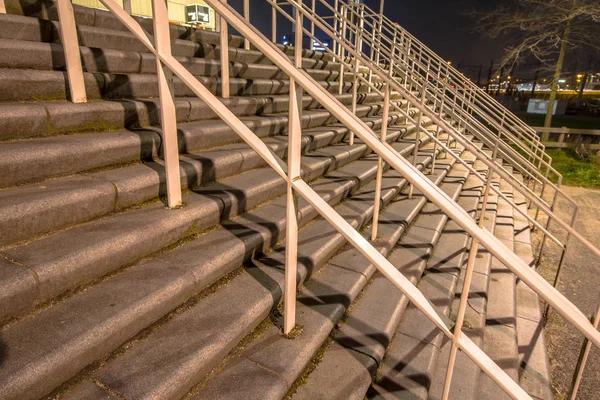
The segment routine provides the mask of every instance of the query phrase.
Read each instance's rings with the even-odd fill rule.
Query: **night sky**
[[[445,59],[451,60],[454,65],[480,65],[489,66],[491,59],[498,59],[502,54],[502,44],[484,37],[479,33],[472,32],[474,21],[462,13],[475,9],[493,8],[499,3],[486,0],[419,0],[415,1],[385,0],[385,15],[397,22]],[[256,0],[251,0],[251,22],[270,37],[271,27],[271,19],[270,6],[266,1]],[[287,23],[280,16],[278,34],[291,31],[291,24]],[[368,7],[379,11],[379,0],[364,0]],[[229,0],[230,4],[241,12],[242,6],[242,0]]]

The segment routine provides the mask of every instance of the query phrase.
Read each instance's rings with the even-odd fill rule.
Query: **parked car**
[[[584,105],[586,111],[592,115],[596,116],[600,116],[600,98],[587,99]]]

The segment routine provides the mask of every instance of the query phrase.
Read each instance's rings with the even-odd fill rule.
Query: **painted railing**
[[[295,196],[301,195],[354,246],[406,295],[452,342],[452,352],[444,394],[447,399],[456,352],[462,350],[507,393],[513,398],[529,398],[528,394],[461,331],[477,249],[481,245],[500,261],[585,336],[588,341],[581,353],[585,360],[592,344],[600,347],[600,334],[595,326],[565,297],[541,277],[482,225],[490,191],[493,172],[510,181],[513,177],[495,163],[495,156],[499,154],[500,140],[494,146],[494,157],[487,156],[465,138],[460,129],[447,122],[443,117],[449,113],[448,101],[426,85],[429,81],[406,69],[404,83],[397,79],[391,56],[388,71],[363,54],[361,36],[356,34],[353,43],[334,32],[327,32],[334,41],[335,49],[343,48],[343,56],[337,53],[341,65],[354,67],[354,97],[360,80],[360,64],[368,68],[368,82],[370,90],[380,90],[373,83],[376,77],[383,83],[383,95],[389,99],[391,89],[400,93],[417,114],[417,128],[427,134],[450,155],[449,143],[438,139],[439,132],[427,132],[422,125],[422,118],[426,116],[468,150],[474,152],[490,170],[487,177],[477,175],[486,185],[479,220],[475,220],[416,168],[414,164],[404,158],[349,110],[301,69],[302,35],[296,35],[294,62],[249,23],[247,13],[245,19],[222,0],[206,0],[220,17],[223,98],[229,96],[228,47],[228,26],[235,28],[247,41],[264,54],[290,78],[288,150],[287,163],[274,154],[253,132],[171,55],[167,6],[163,0],[152,0],[154,36],[148,35],[130,14],[113,0],[101,0],[102,4],[114,14],[156,57],[160,100],[160,109],[169,206],[176,209],[181,203],[175,108],[173,103],[171,74],[175,75],[197,95],[280,175],[287,183],[286,270],[284,304],[284,330],[287,334],[295,324],[297,248],[298,229]],[[452,327],[435,310],[422,293],[308,185],[300,176],[301,148],[301,97],[303,90],[310,95],[359,138],[380,156],[378,179],[384,162],[403,175],[411,185],[411,190],[418,190],[466,231],[472,238],[457,323]],[[60,33],[65,52],[71,99],[76,102],[86,101],[73,9],[69,0],[57,0],[60,20]],[[303,31],[305,18],[311,22],[309,33],[314,36],[315,26],[322,28],[315,16],[315,2],[304,8],[301,1],[289,0],[286,4],[293,7],[296,30]],[[549,216],[556,217],[546,203],[525,186],[516,187],[532,203]],[[559,225],[600,257],[600,252],[567,224],[557,219]],[[455,91],[454,98],[466,104],[465,97]],[[390,101],[384,103],[384,115],[388,115]],[[540,226],[549,237],[558,241],[546,228]],[[340,22],[347,26],[353,21],[342,18]],[[465,119],[462,128],[473,129]],[[274,13],[279,11],[279,6],[272,2]],[[535,144],[535,153],[541,148]],[[0,10],[5,6],[0,0]],[[413,118],[408,111],[407,118]]]

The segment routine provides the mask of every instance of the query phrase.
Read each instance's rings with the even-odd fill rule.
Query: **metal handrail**
[[[410,184],[436,205],[493,255],[497,258],[589,339],[595,346],[600,346],[600,333],[574,305],[540,276],[490,232],[477,224],[471,216],[405,158],[400,155],[386,142],[382,142],[369,127],[301,69],[301,35],[296,35],[295,66],[284,53],[222,0],[205,0],[221,17],[221,32],[226,31],[226,24],[231,24],[237,31],[290,77],[290,102],[288,160],[287,165],[237,117],[171,55],[166,4],[161,0],[153,0],[154,30],[154,46],[149,36],[134,19],[113,0],[100,0],[143,44],[156,58],[158,68],[163,136],[174,134],[165,130],[165,120],[174,121],[174,107],[170,107],[168,100],[172,101],[165,70],[170,70],[197,95],[253,149],[287,182],[288,217],[286,251],[285,318],[293,318],[293,307],[288,308],[288,302],[295,302],[297,230],[294,194],[300,194],[355,247],[389,279],[446,335],[453,341],[453,346],[463,351],[504,390],[513,398],[529,398],[526,392],[515,382],[460,330],[452,330],[417,288],[305,182],[300,175],[301,130],[299,114],[301,106],[297,96],[303,89],[392,167],[404,176]],[[383,76],[387,89],[398,86],[398,91],[421,113],[419,119],[425,114],[447,131],[449,125],[423,105],[422,101],[389,77]],[[296,8],[296,25],[302,26],[301,6],[297,1],[289,0]],[[61,25],[62,35],[74,35],[76,44],[76,32]],[[227,51],[228,37],[221,34],[222,53]],[[67,63],[67,69],[72,69],[73,64],[81,63],[81,58],[71,58]],[[164,163],[168,169],[177,167],[172,158]],[[363,57],[347,46],[348,50],[356,59]],[[169,140],[163,140],[163,146],[173,145]],[[64,5],[70,4],[69,0],[57,0]],[[382,74],[378,69],[372,69],[373,73]],[[84,86],[74,89],[86,91]],[[224,74],[221,81],[228,81]]]
[[[544,196],[547,186],[554,190],[554,194],[549,208],[552,212],[558,202],[559,196],[564,199],[573,207],[573,211],[570,225],[569,227],[562,221],[560,221],[560,225],[567,231],[567,238],[564,245],[560,244],[562,253],[561,255],[560,266],[564,261],[568,242],[572,232],[574,231],[573,226],[575,218],[578,213],[579,207],[575,201],[568,195],[564,192],[560,190],[560,185],[562,181],[562,175],[557,172],[549,163],[543,162],[543,160],[538,158],[540,161],[539,166],[546,168],[546,172],[543,176],[540,171],[533,169],[543,181],[541,185],[541,193],[539,198],[542,202],[546,206],[548,205],[544,199]],[[336,38],[343,42],[352,44],[345,36],[346,29],[354,27],[356,31],[352,32],[355,36],[362,34],[362,27],[359,31],[359,27],[351,22],[344,19],[344,27],[342,35],[336,32]],[[550,214],[547,222],[542,241],[542,244],[539,248],[537,259],[537,263],[539,263],[541,259],[544,246],[548,236],[546,233],[551,220],[559,220],[557,215],[553,214]],[[331,11],[333,11],[335,16],[339,17],[343,16],[344,11],[339,12],[334,8],[329,5],[323,0],[321,0],[321,4],[326,4]],[[553,172],[558,178],[558,184],[556,185],[548,179],[549,172]],[[451,115],[455,113],[453,112],[462,108],[456,106],[456,100],[452,106],[452,111]],[[363,5],[356,5],[352,7],[359,7],[362,13],[358,14],[354,10],[355,16],[362,16]],[[477,124],[481,128],[488,129],[481,125],[481,123],[475,119],[471,119],[471,123]],[[405,53],[406,62],[407,66],[410,60],[414,64],[418,63],[413,59],[408,60],[408,53]],[[408,79],[410,72],[406,69],[404,76],[407,80]],[[370,23],[361,20],[361,26],[370,25]],[[535,218],[537,220],[540,210],[539,206],[536,211]],[[509,148],[510,153],[519,157],[521,156]],[[395,49],[389,49],[390,55],[395,54]],[[540,182],[536,180],[534,183],[533,189],[535,192],[536,184]],[[504,157],[511,161],[511,157],[505,157],[509,154],[504,153]],[[323,20],[321,20],[319,25],[323,30]],[[318,19],[319,17],[313,13],[312,18]],[[361,51],[358,52],[364,55],[361,46]],[[415,81],[411,81],[410,89],[412,89],[412,83]],[[383,54],[378,50],[377,55]],[[372,63],[369,67],[376,67]],[[423,70],[427,71],[426,67],[422,67]],[[503,130],[499,129],[500,136]],[[557,272],[556,281],[558,278],[559,272]],[[544,207],[544,211],[548,209],[548,207]],[[444,97],[444,93],[442,92],[441,96]],[[522,164],[516,163],[519,167]],[[400,62],[402,62],[402,57],[400,57]],[[551,238],[557,244],[559,243]],[[360,44],[364,44],[363,40]],[[520,185],[520,181],[516,183]],[[390,62],[393,63],[393,62],[390,58]],[[580,239],[584,240],[581,236]],[[368,40],[368,36],[365,40]],[[376,66],[380,68],[380,65]],[[473,131],[477,133],[477,130]],[[514,186],[514,180],[513,182],[513,188]],[[590,247],[586,244],[587,247]]]
[[[371,17],[378,20],[381,27],[381,31],[386,30],[390,33],[393,33],[394,29],[399,29],[406,37],[410,39],[411,44],[414,44],[427,53],[427,55],[438,61],[442,65],[447,65],[449,71],[456,82],[460,82],[467,86],[472,85],[470,81],[466,80],[463,74],[450,65],[438,55],[421,42],[398,24],[390,20],[389,18],[374,11],[364,4],[360,4],[370,13],[364,14],[367,17]],[[539,141],[540,139],[532,129],[515,115],[509,112],[495,99],[483,90],[476,92],[481,97],[483,97],[482,101],[487,101],[494,109],[499,114],[506,114],[512,123],[527,132],[529,137],[535,140]]]
[[[375,44],[375,39],[371,36],[371,53],[375,54],[379,57],[387,57],[388,61],[393,57],[392,53],[396,53],[390,48],[384,48],[380,39]],[[462,106],[466,106],[471,112],[476,111],[481,117],[486,117],[486,112],[477,108],[474,108],[474,103],[465,95],[462,99]],[[430,61],[427,65],[423,65],[419,59],[411,58],[412,65],[413,69],[416,65],[425,71],[431,71],[433,66],[431,62],[431,58],[427,59]],[[513,135],[509,132],[504,131],[505,136],[514,144],[520,146],[523,151],[528,152],[526,148],[522,146],[519,140],[513,137]],[[543,161],[543,158],[532,152],[532,157],[539,161],[538,169],[543,166],[549,169],[552,166],[547,162]],[[437,83],[441,83],[451,90],[455,95],[458,95],[460,91],[458,88],[452,88],[449,83],[442,80]],[[492,120],[486,118],[486,121],[502,132],[503,128],[502,124],[499,125],[496,121]],[[465,94],[467,91],[472,93],[476,90],[473,84],[469,82],[468,86],[464,88]],[[360,28],[351,22],[347,23],[348,30],[354,28],[354,34]],[[396,68],[401,65],[403,60],[400,53],[400,58],[396,58],[396,62],[394,65]],[[364,25],[371,26],[375,32],[375,23],[370,23],[365,21],[360,23]],[[490,133],[488,136],[495,136],[488,129],[482,125],[481,129]],[[533,146],[539,146],[539,141],[536,135],[536,139],[537,145],[529,141]],[[405,47],[401,46],[396,46],[395,49],[400,51]],[[552,172],[560,178],[560,174],[555,170]],[[369,41],[369,35],[365,35],[365,42]],[[441,70],[441,67],[438,63],[438,77]],[[518,157],[523,157],[516,153],[511,151]],[[356,15],[358,15],[355,10],[350,10]],[[362,4],[354,6],[362,8]],[[461,108],[455,109],[467,112]],[[336,13],[336,16],[341,17],[339,13]],[[380,47],[375,48],[377,43]],[[548,184],[552,184],[549,180]],[[321,1],[324,5],[325,2]],[[408,65],[408,59],[406,63]],[[544,152],[542,155],[546,155]],[[443,65],[447,66],[445,63]],[[449,72],[449,65],[448,70]]]
[[[406,111],[396,104],[390,102],[389,107],[400,113],[404,117],[415,125],[417,129],[426,135],[461,164],[483,183],[488,180],[470,165],[453,153],[447,144],[445,144],[433,134],[420,124]],[[560,247],[565,247],[565,244],[548,231],[545,227],[534,218],[517,206],[515,202],[509,198],[497,188],[491,187],[496,194],[510,205],[516,212],[520,214],[535,227],[542,231],[547,237]],[[484,157],[493,161],[499,153],[498,145],[499,141],[495,141],[496,147],[491,146],[494,150],[493,156],[489,157],[474,147],[474,154],[478,160]],[[359,74],[358,79],[370,89],[381,96],[385,96],[372,82]],[[309,38],[314,40],[319,44],[324,47],[327,53],[334,55],[333,51],[324,46],[323,42],[313,34],[306,28],[303,28],[304,32]],[[270,3],[292,23],[295,19],[281,8],[281,4],[277,4],[275,0],[265,0]],[[373,238],[377,237],[376,223],[379,211],[375,211],[373,218],[374,223],[373,230]],[[492,171],[494,172],[503,167],[499,165],[493,164]],[[352,66],[345,60],[341,59],[338,61],[347,67]],[[528,199],[532,196],[536,196],[534,192],[525,193],[525,197]],[[455,136],[454,132],[449,132],[449,135],[454,138]],[[378,198],[379,189],[374,197]],[[523,188],[528,189],[524,184]],[[515,181],[520,184],[520,181]],[[543,199],[538,199],[543,202]],[[503,170],[507,173],[509,171]]]
[[[535,193],[524,184],[515,178],[505,169],[501,166],[496,164],[491,158],[474,146],[453,127],[442,120],[429,109],[418,106],[419,109],[439,125],[447,132],[454,133],[454,139],[468,150],[476,155],[487,167],[492,169],[513,186],[518,191],[540,210],[547,214],[550,219],[554,220],[571,235],[575,237],[599,257],[600,257],[600,251],[584,238],[570,225],[561,220],[553,211],[552,206],[548,206],[544,200],[539,198]],[[371,64],[369,60],[361,53],[357,52],[349,42],[341,40],[338,44],[341,44],[349,54],[358,59],[365,65],[371,67],[374,72],[383,80],[395,90],[413,97],[413,94],[383,71],[382,72],[381,67]],[[330,31],[326,25],[320,22],[305,9],[298,8],[306,17],[310,19],[325,33],[334,38],[334,33]],[[556,239],[550,238],[563,248],[563,255],[564,253],[565,245]],[[545,236],[548,236],[548,223],[543,231]],[[294,4],[298,0],[288,0],[289,3]],[[556,195],[553,202],[553,204],[556,200]]]

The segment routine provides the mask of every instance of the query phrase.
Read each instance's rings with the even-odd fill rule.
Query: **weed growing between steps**
[[[307,380],[310,375],[317,367],[323,359],[328,349],[334,340],[332,336],[334,331],[333,330],[329,337],[328,337],[317,351],[309,363],[304,369],[300,375],[296,380],[288,391],[286,395],[283,400],[291,400],[300,387],[306,384]]]
[[[232,361],[244,352],[245,349],[253,342],[260,338],[264,332],[266,332],[272,325],[270,319],[266,318],[261,322],[236,345],[219,363],[194,386],[189,391],[182,399],[184,400],[191,399],[198,395],[212,378],[217,375]]]

